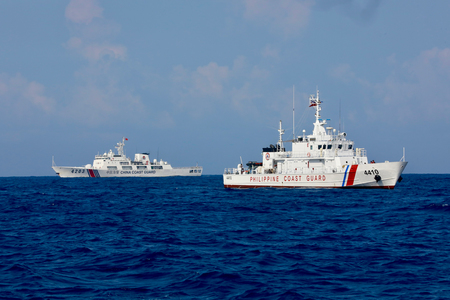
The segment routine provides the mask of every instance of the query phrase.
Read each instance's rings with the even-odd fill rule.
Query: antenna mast
[[[339,99],[339,131],[338,133],[342,132],[341,131],[341,99]]]
[[[281,152],[283,148],[283,142],[282,135],[283,135],[285,131],[286,130],[282,129],[282,122],[280,119],[279,128],[279,140],[277,144],[278,144],[280,148],[279,147],[278,152]]]
[[[295,139],[295,85],[293,85],[293,142]]]

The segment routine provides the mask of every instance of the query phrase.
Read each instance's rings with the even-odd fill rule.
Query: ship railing
[[[279,153],[278,156],[280,158],[289,158],[293,157],[298,158],[315,158],[324,157],[328,157],[331,155],[325,155],[326,153],[326,151],[321,151],[319,152],[315,151],[301,152],[297,152],[287,151],[285,152]]]
[[[224,174],[231,174],[235,175],[244,174],[261,174],[274,173],[267,170],[264,170],[263,173],[258,173],[256,167],[255,169],[245,170],[241,173],[240,174],[240,169],[236,168],[225,168],[224,170]]]
[[[202,169],[202,167],[200,166],[195,166],[191,167],[177,167],[177,169]]]
[[[403,147],[403,155],[401,159],[400,160],[401,162],[405,162],[406,161],[405,152],[405,147]]]
[[[237,168],[225,168],[224,173],[225,174],[239,174],[239,172]]]
[[[316,175],[327,173],[335,173],[339,170],[335,167],[315,167],[314,169],[312,168],[300,168],[296,169],[296,170],[292,168],[284,169],[280,172],[280,174],[299,175],[313,175],[318,174]]]
[[[248,170],[243,170],[242,174],[241,171],[241,170],[237,168],[225,168],[224,173],[225,174],[232,174],[236,175],[243,174],[256,174],[256,169]]]
[[[356,148],[355,154],[357,154],[354,156],[359,157],[366,157],[367,155],[367,150],[366,150],[363,148]]]
[[[278,154],[277,158],[300,158],[304,159],[319,158],[333,158],[339,156],[346,156],[353,157],[351,156],[360,157],[367,157],[367,151],[362,148],[358,148],[356,151],[352,150],[337,150],[339,151],[331,150],[321,150],[317,151],[299,152],[286,151]]]

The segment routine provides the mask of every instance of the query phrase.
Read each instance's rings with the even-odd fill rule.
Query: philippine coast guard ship
[[[152,162],[149,157],[149,153],[136,153],[133,161],[124,154],[124,148],[126,137],[122,141],[116,144],[117,154],[114,154],[112,150],[102,155],[96,155],[92,165],[88,164],[82,167],[60,167],[55,165],[54,160],[52,167],[59,177],[156,177],[179,176],[201,176],[203,168],[198,166],[174,168],[164,160],[157,161],[155,158]]]
[[[376,188],[393,189],[398,181],[401,181],[401,174],[407,164],[404,154],[399,162],[390,162],[386,161],[382,163],[369,162],[364,148],[354,148],[354,142],[346,139],[346,132],[337,132],[331,127],[325,127],[326,121],[321,119],[320,112],[322,103],[319,98],[319,90],[316,96],[310,95],[310,107],[316,107],[316,119],[312,135],[305,136],[305,129],[302,136],[297,136],[292,142],[292,151],[286,151],[283,145],[282,137],[284,131],[280,120],[279,135],[279,140],[276,146],[272,145],[262,150],[262,162],[247,162],[248,169],[244,170],[243,164],[238,164],[237,168],[225,169],[223,176],[224,188],[284,187],[289,188],[305,187],[310,188]]]

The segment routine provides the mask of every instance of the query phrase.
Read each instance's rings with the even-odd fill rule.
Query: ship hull
[[[398,181],[408,162],[390,162],[370,164],[350,165],[345,166],[341,172],[326,173],[324,172],[303,173],[277,174],[223,174],[224,188],[255,188],[264,187],[287,188],[372,188],[393,189]]]
[[[92,169],[81,167],[62,167],[52,166],[53,170],[62,178],[73,178],[88,177],[92,178],[103,177],[158,177],[181,176],[201,176],[202,172],[202,167],[194,167],[176,168],[168,169],[146,170],[113,170]]]

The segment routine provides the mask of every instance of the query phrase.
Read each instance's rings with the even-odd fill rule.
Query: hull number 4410
[[[379,173],[380,172],[376,169],[372,169],[374,170],[368,170],[364,171],[364,174],[367,175],[378,175]]]

